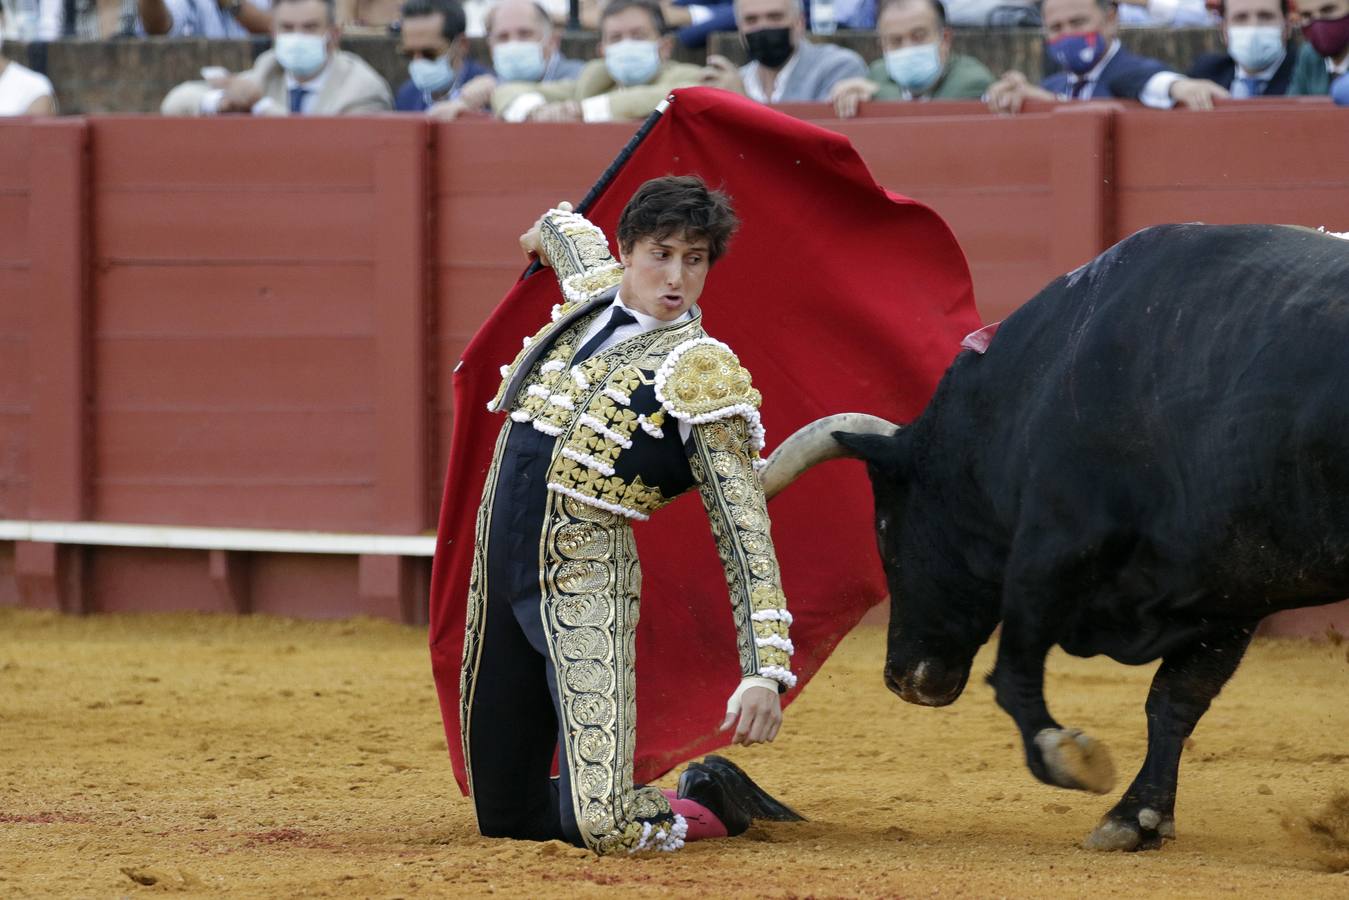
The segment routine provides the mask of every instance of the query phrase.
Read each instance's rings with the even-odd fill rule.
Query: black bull
[[[1349,241],[1289,227],[1180,225],[1142,231],[1050,285],[1003,323],[984,356],[968,350],[957,356],[922,415],[905,428],[857,414],[829,417],[799,431],[776,452],[764,479],[771,495],[821,459],[850,455],[866,461],[874,490],[878,543],[892,598],[885,681],[904,700],[936,707],[960,696],[978,648],[1002,625],[992,683],[998,704],[1016,721],[1031,773],[1048,784],[1106,793],[1113,786],[1114,770],[1104,746],[1053,719],[1044,699],[1044,663],[1054,644],[1079,657],[1103,654],[1133,666],[1162,659],[1147,698],[1148,751],[1137,778],[1086,841],[1096,849],[1152,849],[1174,835],[1174,803],[1182,744],[1237,666],[1260,619],[1279,610],[1324,604],[1349,596]]]

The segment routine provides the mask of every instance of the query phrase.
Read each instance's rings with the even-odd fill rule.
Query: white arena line
[[[296,553],[393,555],[431,557],[437,541],[434,536],[363,534],[103,523],[12,520],[0,520],[0,540],[29,541],[102,546]]]

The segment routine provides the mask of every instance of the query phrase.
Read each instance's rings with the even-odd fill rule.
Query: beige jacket
[[[322,116],[348,115],[388,111],[392,109],[392,95],[389,85],[376,71],[357,55],[340,50],[329,60],[327,72],[310,114]],[[269,102],[260,114],[284,116],[289,114],[288,92],[285,73],[270,49],[260,55],[247,75],[260,83]],[[161,114],[177,116],[200,116],[202,101],[212,89],[205,81],[192,81],[178,85],[169,92],[161,106]]]
[[[576,79],[534,83],[512,82],[504,83],[495,90],[492,97],[492,112],[500,118],[519,99],[533,95],[545,102],[572,100],[583,102],[591,98],[603,96],[608,100],[607,120],[628,120],[645,118],[673,89],[700,84],[701,68],[695,65],[670,61],[664,62],[655,79],[649,84],[626,87],[619,86],[610,75],[602,59],[595,59],[586,64]]]

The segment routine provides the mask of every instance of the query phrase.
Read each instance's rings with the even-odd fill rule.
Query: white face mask
[[[1284,50],[1283,29],[1279,26],[1230,26],[1227,30],[1227,43],[1229,54],[1244,69],[1249,72],[1258,72],[1274,64]]]
[[[939,43],[930,43],[900,48],[886,52],[884,58],[886,70],[893,80],[911,93],[919,93],[934,83],[942,72]]]
[[[495,45],[491,51],[494,71],[502,81],[517,81],[536,82],[542,78],[545,66],[542,43],[525,41],[510,41]]]
[[[290,74],[299,78],[305,78],[313,75],[322,69],[327,59],[327,51],[325,37],[320,35],[297,33],[284,33],[276,36],[274,42],[274,51],[279,64]]]
[[[605,65],[611,76],[619,84],[625,86],[645,84],[654,78],[661,65],[658,42],[653,41],[623,40],[608,46],[604,51]]]

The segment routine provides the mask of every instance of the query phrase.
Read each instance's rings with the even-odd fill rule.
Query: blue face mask
[[[430,61],[420,58],[413,59],[408,65],[409,75],[415,86],[424,93],[433,94],[439,93],[452,85],[455,79],[455,74],[448,61],[448,53]]]
[[[545,62],[541,43],[536,42],[520,41],[511,41],[498,44],[491,49],[493,66],[498,77],[503,81],[517,81],[536,82],[542,78],[545,67]]]
[[[306,78],[320,71],[326,62],[327,54],[325,38],[320,35],[297,33],[283,33],[276,36],[274,42],[274,53],[279,64],[290,74],[299,78]]]
[[[898,84],[911,93],[919,93],[933,84],[941,73],[942,67],[938,43],[929,43],[920,45],[904,47],[889,51],[884,54],[884,64],[889,75]]]
[[[1273,65],[1280,57],[1284,51],[1283,29],[1278,26],[1230,26],[1227,30],[1227,43],[1229,55],[1248,72],[1259,72]]]
[[[654,41],[622,40],[605,48],[604,57],[606,67],[610,75],[619,85],[626,86],[645,84],[655,77],[661,65],[658,43]]]
[[[1107,43],[1101,32],[1083,32],[1062,35],[1046,45],[1050,54],[1061,67],[1076,74],[1082,75],[1090,71],[1103,57],[1107,50]]]

